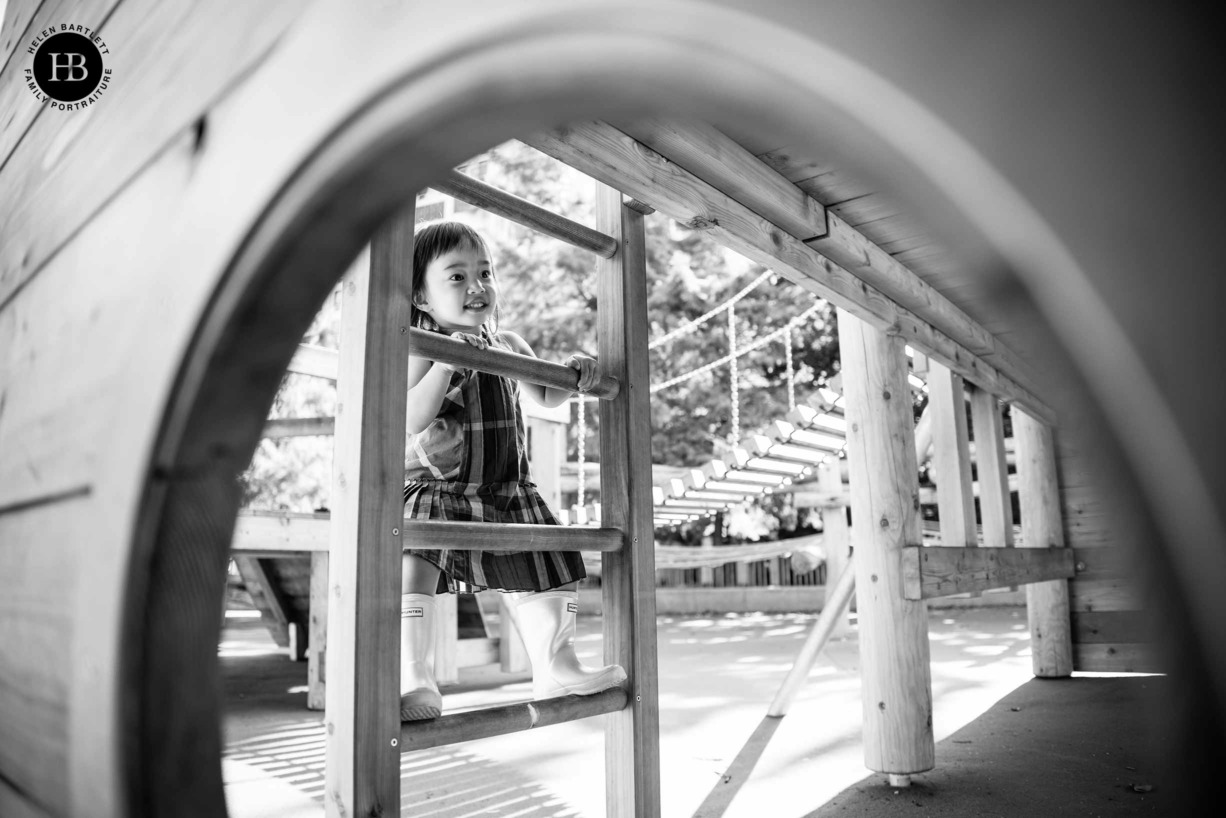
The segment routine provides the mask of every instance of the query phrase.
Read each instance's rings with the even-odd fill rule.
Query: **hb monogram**
[[[51,61],[51,69],[49,81],[82,81],[88,79],[89,73],[86,64],[86,56],[81,53],[65,53],[55,52],[49,54]],[[60,78],[59,73],[61,68],[66,69],[68,73],[67,77]],[[61,58],[68,58],[62,62]],[[77,75],[78,68],[81,73]]]

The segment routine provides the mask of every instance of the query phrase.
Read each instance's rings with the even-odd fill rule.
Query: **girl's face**
[[[484,247],[460,246],[437,257],[428,263],[420,289],[414,296],[414,305],[431,316],[444,331],[470,331],[478,328],[493,316],[497,301],[497,286],[488,252]]]

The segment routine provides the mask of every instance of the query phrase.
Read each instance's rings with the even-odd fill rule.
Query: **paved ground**
[[[1029,641],[1023,609],[934,611],[929,618],[938,767],[897,792],[863,767],[859,734],[860,708],[855,636],[831,642],[785,719],[767,721],[764,714],[813,620],[811,615],[746,614],[659,619],[662,797],[663,815],[740,818],[884,815],[1171,815],[1169,789],[1147,750],[1163,744],[1144,716],[1149,702],[1166,694],[1165,677],[1091,678],[1039,682],[1030,677]],[[322,815],[323,734],[319,714],[305,711],[305,667],[280,655],[252,620],[231,619],[220,646],[228,700],[225,718],[227,796],[235,818],[292,818]],[[602,724],[595,719],[407,755],[402,764],[403,814],[429,816],[604,816]],[[447,709],[527,699],[528,683],[524,681],[493,688],[460,687],[445,692]],[[581,617],[579,651],[593,662],[599,651],[599,620]]]

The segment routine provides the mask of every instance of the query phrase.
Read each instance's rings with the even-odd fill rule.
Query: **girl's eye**
[[[482,270],[481,274],[483,278],[492,278],[493,275],[492,270]]]

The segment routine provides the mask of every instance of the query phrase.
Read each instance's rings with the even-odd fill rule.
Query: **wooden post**
[[[328,594],[329,581],[329,555],[325,552],[311,552],[311,567],[309,598],[308,679],[307,708],[314,710],[325,710]]]
[[[628,672],[631,695],[626,709],[608,716],[606,734],[606,814],[628,818],[657,818],[660,814],[660,766],[652,479],[650,453],[650,426],[645,244],[642,214],[623,206],[620,192],[597,182],[596,209],[598,230],[618,239],[618,251],[612,259],[598,261],[599,351],[603,372],[621,380],[621,390],[614,400],[602,401],[600,422],[602,511],[606,525],[619,529],[625,538],[623,551],[603,554],[602,596],[606,661],[618,661]]]
[[[850,562],[850,537],[846,508],[842,506],[825,506],[820,511],[823,527],[823,546],[826,562],[826,584],[827,594],[823,609],[831,603],[830,591],[838,578],[843,576],[844,569]],[[834,460],[822,464],[817,471],[819,489],[825,494],[842,494],[843,486],[840,461]],[[838,637],[846,635],[850,628],[848,616],[841,614],[834,620],[829,636]]]
[[[1001,408],[993,393],[970,385],[972,419],[975,436],[979,491],[979,504],[985,547],[1010,547],[1014,546],[1012,504],[1009,490]]]
[[[1065,546],[1060,508],[1054,444],[1051,429],[1014,405],[1012,412],[1017,465],[1023,546],[1043,548]],[[1033,673],[1037,678],[1069,677],[1073,669],[1068,587],[1066,579],[1027,584],[1026,593],[1031,639]]]
[[[328,683],[326,689],[326,736],[325,810],[329,818],[387,814],[398,810],[400,801],[399,644],[399,603],[401,583],[404,459],[409,318],[413,215],[411,204],[380,230],[372,241],[368,263],[361,257],[342,280],[342,313],[330,533]]]
[[[838,318],[843,380],[848,425],[847,444],[861,664],[865,765],[877,771],[901,777],[933,768],[935,756],[926,603],[904,599],[901,553],[904,546],[921,544],[913,420],[904,342],[900,337],[889,336],[840,309]]]
[[[933,476],[936,483],[942,545],[956,547],[974,547],[978,545],[963,378],[939,363],[930,360],[928,381],[933,435]]]

